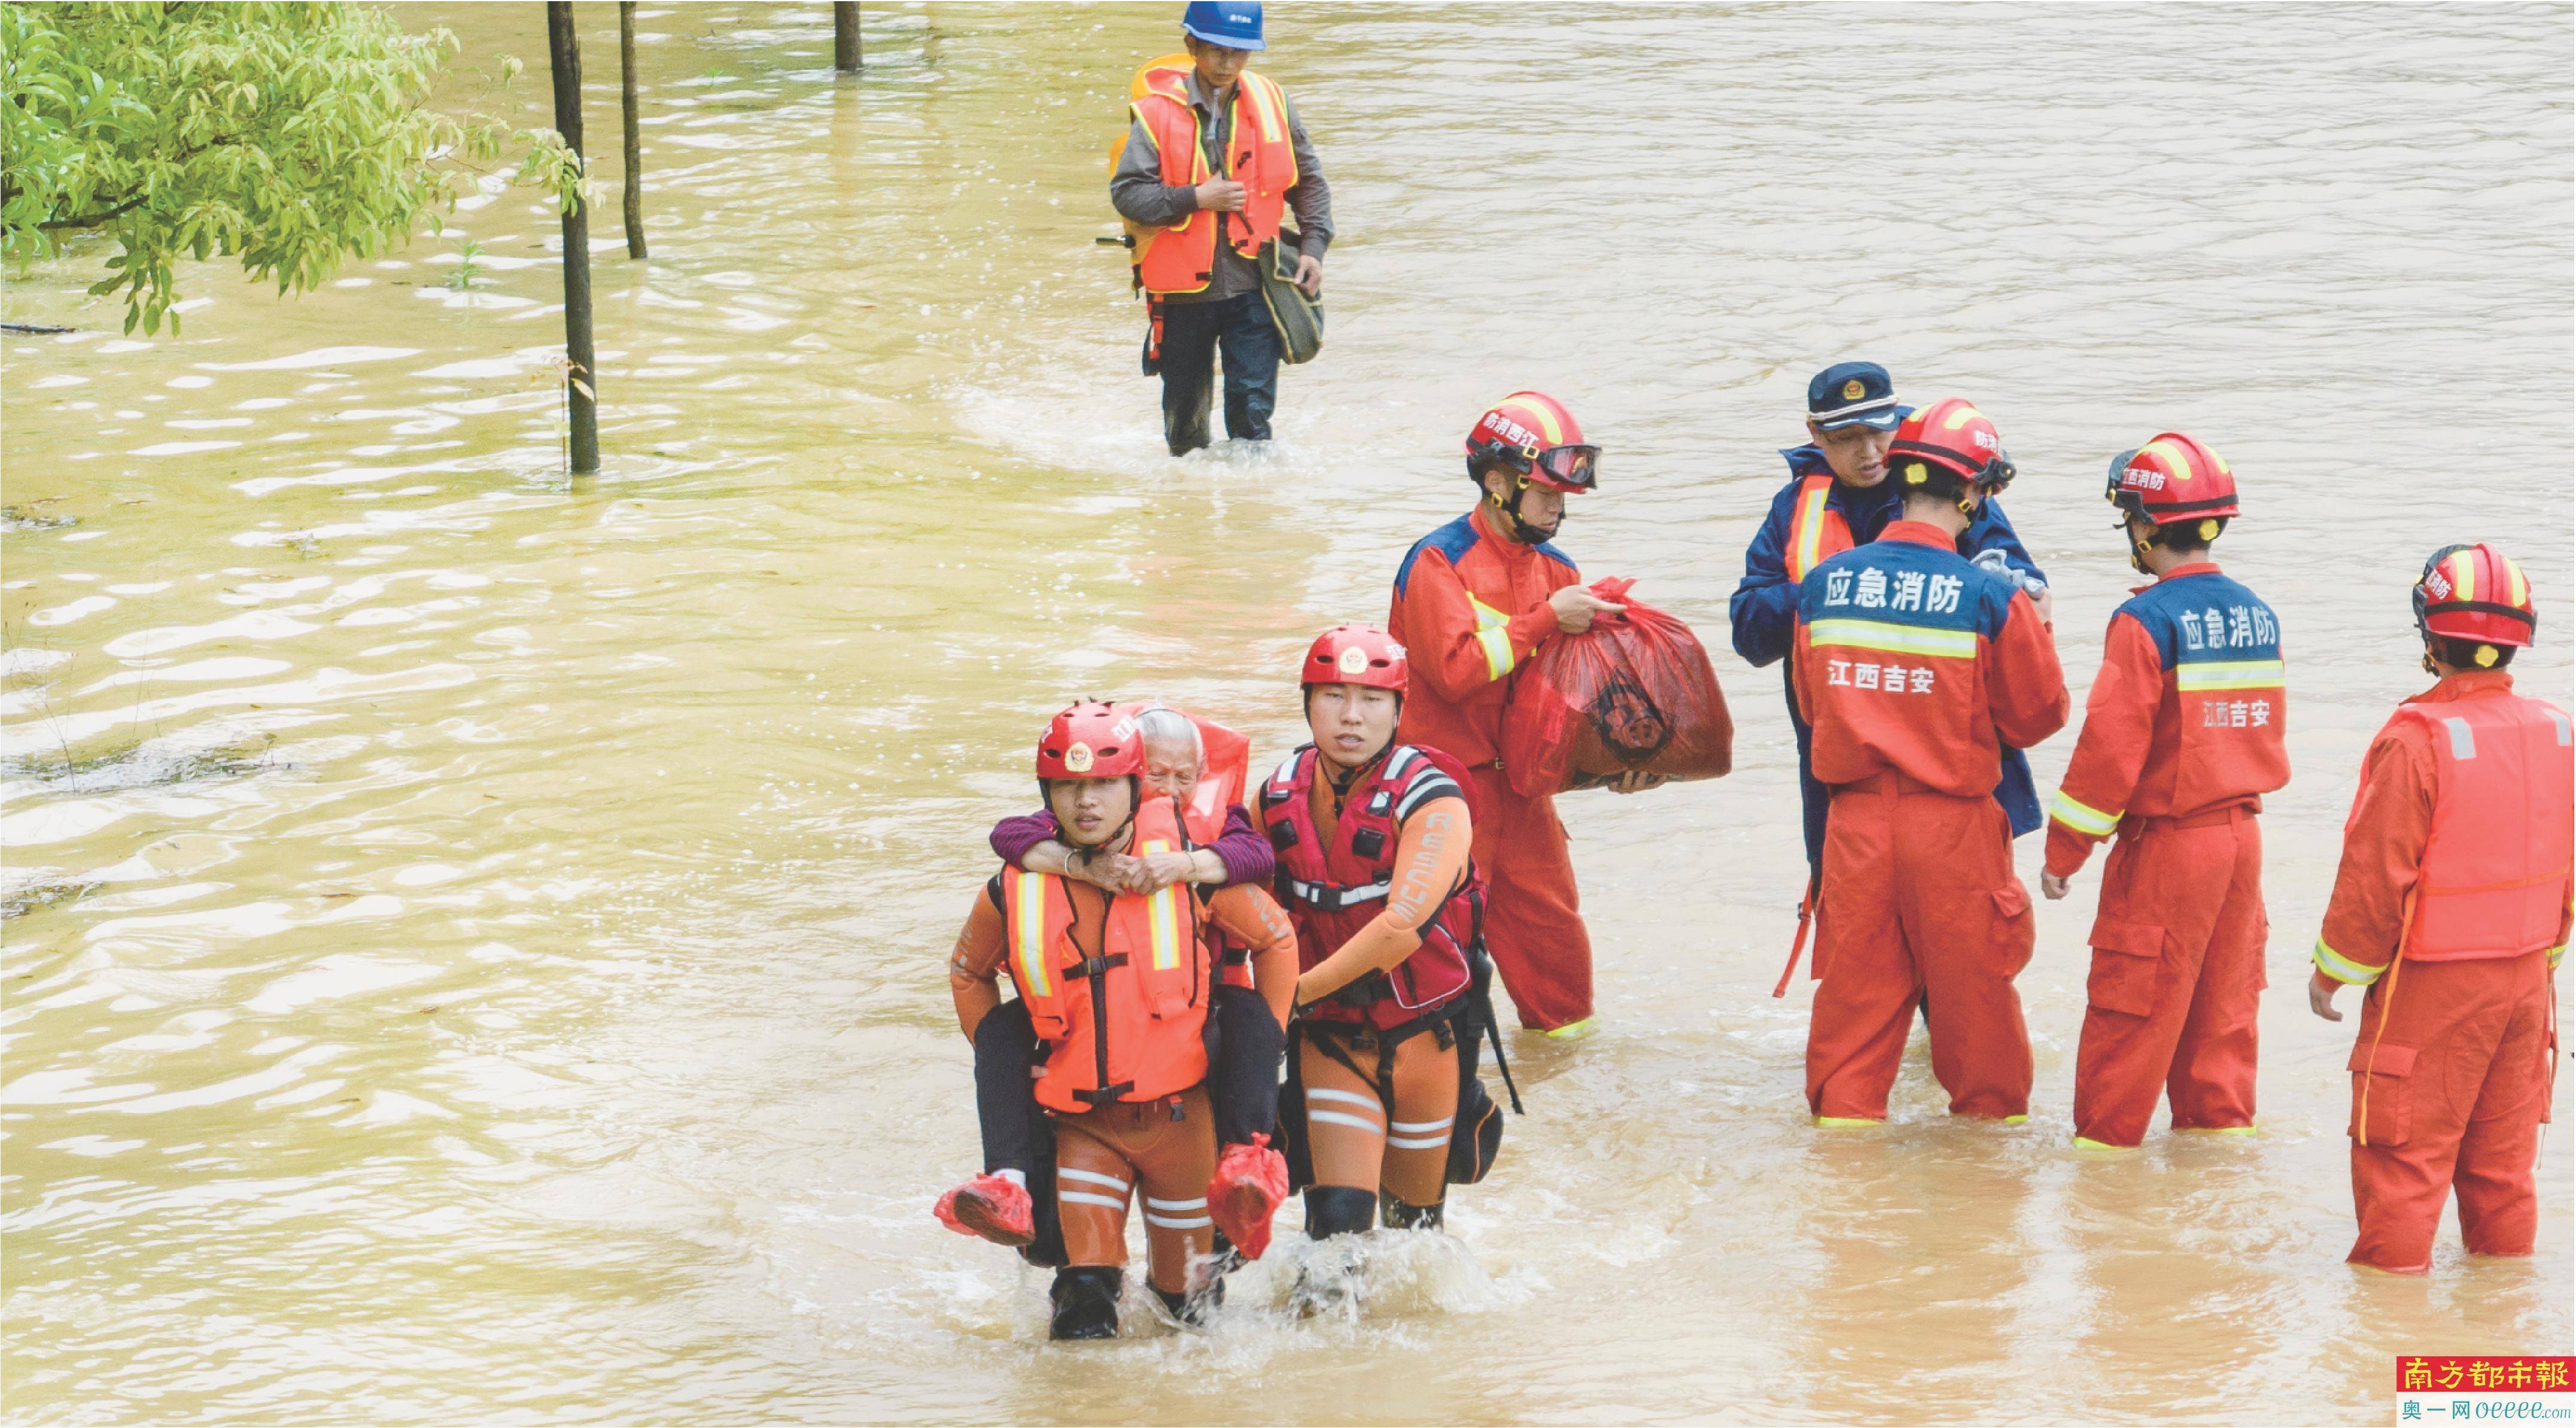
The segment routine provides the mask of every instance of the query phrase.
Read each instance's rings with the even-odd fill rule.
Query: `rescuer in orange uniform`
[[[2093,1148],[2138,1146],[2163,1091],[2176,1129],[2252,1133],[2259,1005],[2267,924],[2261,890],[2260,796],[2287,783],[2285,679],[2276,616],[2266,603],[2218,569],[2207,549],[2239,511],[2235,479],[2225,461],[2187,434],[2164,433],[2111,463],[2107,487],[2137,569],[2155,578],[2112,615],[2081,735],[2051,813],[2041,890],[2059,900],[2097,842],[2117,831],[2090,940],[2093,954],[2073,1098],[2076,1144]]]
[[[950,977],[961,1028],[971,1043],[980,1022],[1000,1004],[995,978],[1005,965],[1047,1053],[1034,1092],[1056,1123],[1055,1194],[1068,1259],[1051,1287],[1051,1338],[1102,1338],[1116,1335],[1129,1197],[1143,1194],[1152,1288],[1168,1310],[1187,1323],[1199,1321],[1222,1293],[1204,1267],[1212,1248],[1211,1196],[1219,1195],[1217,1137],[1206,1088],[1208,1058],[1203,1038],[1211,990],[1220,973],[1200,926],[1203,915],[1250,949],[1254,981],[1282,1023],[1294,989],[1295,935],[1284,914],[1257,888],[1230,885],[1201,898],[1183,883],[1143,895],[1119,894],[1061,875],[1006,868],[977,899],[951,956]],[[1172,799],[1141,799],[1142,739],[1133,718],[1105,704],[1083,702],[1058,715],[1040,740],[1035,767],[1061,840],[1074,848],[1146,855],[1183,848],[1187,839]]]
[[[1801,583],[1792,653],[1798,710],[1811,726],[1813,773],[1832,790],[1819,889],[1816,992],[1807,1051],[1808,1102],[1820,1127],[1881,1123],[1915,1009],[1927,996],[1932,1065],[1955,1114],[2010,1120],[2025,1118],[2033,1064],[2013,978],[2030,957],[2033,935],[2029,896],[2012,869],[2009,822],[1994,797],[2003,746],[2030,748],[2062,727],[2070,705],[2046,624],[2021,584],[1960,557],[1955,544],[1985,499],[2014,477],[1994,425],[1963,399],[1944,399],[1906,417],[1887,457],[1905,508],[1876,541],[1825,559]]]
[[[1413,544],[1397,571],[1387,631],[1407,649],[1416,676],[1398,736],[1404,742],[1443,750],[1469,768],[1477,814],[1473,855],[1489,880],[1487,947],[1525,1027],[1558,1036],[1582,1035],[1593,1023],[1592,957],[1562,824],[1549,797],[1516,794],[1498,764],[1501,725],[1512,671],[1555,634],[1587,630],[1596,614],[1624,608],[1579,588],[1575,564],[1548,542],[1560,527],[1567,495],[1594,490],[1598,454],[1562,403],[1526,390],[1509,396],[1482,415],[1464,442],[1468,473],[1483,491],[1480,505]],[[1609,786],[1622,793],[1657,785],[1661,778],[1637,774]]]
[[[1492,1025],[1475,942],[1483,887],[1469,855],[1473,833],[1462,768],[1448,754],[1400,743],[1396,729],[1408,692],[1408,651],[1382,631],[1344,624],[1314,641],[1299,678],[1312,741],[1291,754],[1261,786],[1260,814],[1278,858],[1278,894],[1296,929],[1300,970],[1290,1048],[1292,1076],[1281,1111],[1294,1182],[1304,1189],[1307,1235],[1317,1243],[1372,1228],[1437,1229],[1442,1225],[1455,1133],[1477,1134],[1494,1109],[1475,1079],[1475,1039]],[[1302,1308],[1323,1308],[1349,1294],[1348,1279],[1310,1260],[1295,1293]]]
[[[2569,942],[2572,857],[2576,857],[2576,750],[2569,715],[2549,702],[2517,695],[2506,667],[2536,632],[2536,609],[2521,569],[2490,545],[2444,547],[2426,565],[2412,598],[2435,687],[2404,702],[2371,744],[2347,827],[2339,871],[2314,956],[2309,1001],[2319,1017],[2342,1020],[2332,1000],[2344,983],[2368,984],[2352,1056],[2351,1178],[2359,1232],[2348,1261],[2392,1273],[2425,1273],[2445,1199],[2456,1191],[2463,1241],[2471,1254],[2517,1256],[2532,1253],[2537,1215],[2534,1175],[2539,1124],[2548,1116],[2556,1053],[2553,973]]]
[[[1244,807],[1250,741],[1224,725],[1153,703],[1112,706],[1134,719],[1143,754],[1142,796],[1170,798],[1180,809],[1186,848],[1141,856],[1100,847],[1077,850],[1057,841],[1058,824],[1049,811],[1002,820],[990,839],[1005,868],[1073,877],[1115,894],[1149,895],[1176,884],[1269,886],[1276,868],[1269,844]],[[1064,1264],[1051,1180],[1052,1135],[1032,1091],[1042,1058],[1027,1002],[1013,1000],[981,1018],[974,1036],[977,1104],[985,1171],[938,1197],[933,1214],[949,1228],[1019,1249],[1033,1265]],[[1205,927],[1221,969],[1209,1002],[1210,1073],[1207,1082],[1220,1148],[1218,1179],[1227,1187],[1209,1202],[1222,1248],[1256,1260],[1266,1251],[1273,1212],[1288,1193],[1286,1165],[1268,1141],[1275,1126],[1282,1049],[1278,1021],[1253,984],[1248,949],[1225,938],[1212,923]]]

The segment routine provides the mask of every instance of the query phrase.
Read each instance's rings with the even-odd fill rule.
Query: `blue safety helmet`
[[[1263,32],[1262,4],[1258,0],[1193,0],[1185,7],[1182,23],[1184,33],[1205,43],[1232,49],[1258,51],[1266,48]]]

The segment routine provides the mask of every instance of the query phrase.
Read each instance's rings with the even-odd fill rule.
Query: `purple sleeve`
[[[1057,838],[1059,826],[1049,812],[1041,811],[1033,814],[1005,818],[995,825],[990,836],[990,845],[995,854],[1006,864],[1016,867],[1031,849],[1043,842]]]
[[[1269,841],[1255,826],[1245,807],[1229,804],[1224,830],[1211,846],[1225,867],[1227,886],[1250,884],[1268,886],[1275,869],[1275,857]]]

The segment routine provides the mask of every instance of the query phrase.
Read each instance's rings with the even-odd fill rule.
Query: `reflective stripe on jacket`
[[[1812,725],[1811,760],[1814,776],[1829,786],[1853,783],[1890,770],[1953,796],[1986,796],[2000,779],[2002,746],[2031,747],[2064,725],[2069,700],[2048,631],[2020,586],[1959,556],[1944,530],[1902,520],[1890,525],[1878,540],[1828,559],[1801,584],[1794,652],[1794,689],[1800,713]]]
[[[1059,876],[1007,868],[1002,876],[1008,969],[1048,1055],[1034,1092],[1042,1105],[1074,1114],[1111,1101],[1150,1101],[1185,1090],[1206,1078],[1207,1064],[1202,1036],[1207,1004],[1207,953],[1201,942],[1196,900],[1189,884],[1174,884],[1152,894],[1110,896],[1099,948],[1082,948],[1074,935],[1075,911],[1064,879]],[[1187,847],[1171,799],[1152,798],[1137,812],[1132,850],[1140,855]]]
[[[2569,937],[2571,891],[2576,893],[2576,735],[2564,710],[2514,694],[2504,672],[2471,671],[2455,674],[2399,708],[2374,740],[2348,823],[2335,888],[2312,960],[2337,981],[2368,983],[2385,973],[2399,946],[2408,960],[2438,961],[2507,958],[2540,950],[2556,965]]]
[[[1300,970],[1311,970],[1371,923],[1385,907],[1393,887],[1400,825],[1424,805],[1441,798],[1465,799],[1464,769],[1442,767],[1443,755],[1398,743],[1365,781],[1350,790],[1336,828],[1319,828],[1311,804],[1319,756],[1311,743],[1289,756],[1262,786],[1260,810],[1277,856],[1276,893],[1297,931]],[[1422,930],[1422,943],[1390,971],[1351,985],[1351,995],[1326,999],[1302,1013],[1322,1020],[1368,1023],[1389,1030],[1448,1003],[1467,990],[1483,879],[1470,861],[1460,883]]]
[[[2082,866],[2093,844],[2117,831],[2123,819],[2180,818],[2249,803],[2287,783],[2285,674],[2277,618],[2267,604],[2207,562],[2181,566],[2138,592],[2111,617],[2101,670],[2088,697],[2085,725],[2050,814],[2047,871],[2063,878]]]
[[[1485,505],[1416,541],[1397,571],[1386,629],[1407,651],[1412,683],[1404,702],[1398,737],[1403,742],[1440,749],[1472,768],[1496,762],[1510,676],[1558,627],[1547,597],[1579,579],[1575,564],[1551,543],[1529,546],[1510,540],[1489,523]]]
[[[1174,227],[1139,232],[1135,260],[1139,280],[1146,292],[1160,294],[1197,293],[1210,285],[1219,238],[1247,259],[1257,255],[1262,245],[1279,235],[1286,194],[1299,180],[1286,100],[1280,87],[1266,77],[1245,70],[1235,84],[1223,175],[1244,185],[1245,206],[1238,214],[1196,208]],[[1188,96],[1193,63],[1184,53],[1157,59],[1140,70],[1131,86],[1133,115],[1154,138],[1165,185],[1193,187],[1213,176],[1206,157],[1198,112]]]

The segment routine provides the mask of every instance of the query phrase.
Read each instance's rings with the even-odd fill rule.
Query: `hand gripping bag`
[[[1724,776],[1731,768],[1732,722],[1705,649],[1682,620],[1625,597],[1634,580],[1604,579],[1590,587],[1593,594],[1625,605],[1623,612],[1601,615],[1586,632],[1559,635],[1545,643],[1515,677],[1501,724],[1502,767],[1516,793],[1528,797],[1602,786],[1626,772],[1640,771],[1682,781]]]

